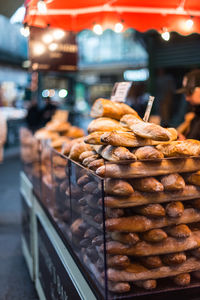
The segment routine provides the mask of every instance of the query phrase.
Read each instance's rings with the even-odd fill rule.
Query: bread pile
[[[171,286],[186,286],[190,284],[191,276],[200,278],[200,152],[200,142],[193,140],[177,141],[176,129],[167,129],[157,125],[143,122],[136,112],[126,104],[113,102],[105,99],[97,99],[91,110],[91,116],[95,118],[89,125],[88,130],[89,135],[82,140],[76,141],[68,152],[70,157],[92,170],[103,179],[94,176],[85,169],[76,172],[77,184],[80,190],[78,203],[81,207],[81,216],[75,220],[71,227],[72,233],[76,238],[84,261],[95,275],[99,282],[103,284],[104,276],[103,249],[104,251],[103,227],[104,223],[102,209],[105,205],[105,216],[108,290],[115,292],[122,293],[138,287],[148,290],[155,289],[159,285],[160,279],[167,278]],[[104,198],[101,191],[102,182],[104,186]],[[73,201],[77,201],[77,194]]]

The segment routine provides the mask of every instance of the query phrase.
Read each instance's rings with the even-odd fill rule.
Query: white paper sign
[[[155,97],[153,96],[149,96],[149,98],[147,106],[143,119],[145,122],[148,122],[152,107]]]
[[[111,95],[111,101],[121,102],[125,102],[127,96],[130,89],[132,85],[132,82],[118,82],[114,85]]]

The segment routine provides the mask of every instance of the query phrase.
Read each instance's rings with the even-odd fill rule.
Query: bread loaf
[[[79,159],[81,162],[86,158],[96,154],[96,152],[92,150],[93,151],[86,151],[81,153],[79,157]]]
[[[191,223],[200,221],[200,212],[192,208],[187,208],[189,209],[185,209],[181,217],[177,218],[164,217],[157,219],[153,219],[138,215],[133,216],[129,217],[115,218],[106,220],[106,229],[109,231],[131,232],[143,232],[152,229],[161,228],[166,226]]]
[[[164,190],[167,191],[172,191],[181,190],[185,188],[185,182],[182,176],[177,173],[173,173],[173,174],[166,175],[161,178],[161,182],[164,187]]]
[[[174,226],[167,228],[165,228],[165,231],[171,236],[175,238],[179,238],[184,239],[182,238],[187,238],[191,235],[191,231],[189,227],[185,224],[179,224],[181,225]]]
[[[101,131],[95,131],[97,132],[93,132],[89,134],[89,135],[84,138],[84,142],[88,144],[103,145],[107,144],[103,142],[102,143],[101,136],[105,133]]]
[[[90,114],[92,118],[106,117],[113,118],[113,119],[120,120],[121,117],[126,114],[132,114],[139,118],[139,117],[136,111],[126,104],[124,103],[120,103],[108,100],[109,99],[105,99],[99,98],[94,103],[91,109],[91,114]]]
[[[134,191],[132,186],[131,185],[131,184],[124,180],[116,179],[106,179],[105,182],[105,193],[107,194],[121,196],[127,196],[131,195]]]
[[[169,143],[157,145],[156,148],[162,152],[163,153],[165,157],[178,157],[183,156],[181,157],[195,156],[199,156],[200,152],[200,141],[189,139],[188,140],[180,141],[173,141]]]
[[[76,161],[79,161],[80,154],[83,152],[87,151],[91,151],[93,149],[89,146],[91,145],[86,144],[83,142],[79,142],[74,144],[73,145],[71,149],[69,154],[69,158]]]
[[[140,260],[142,264],[146,267],[150,269],[158,268],[162,266],[163,266],[162,260],[161,260],[160,256],[156,255],[153,256],[141,257]]]
[[[132,245],[136,244],[140,239],[138,235],[135,233],[123,233],[117,232],[113,232],[111,233],[111,237],[114,241],[118,241],[125,244]]]
[[[191,278],[189,273],[184,273],[182,274],[176,275],[173,279],[174,283],[178,285],[179,286],[186,286],[190,284],[190,282]]]
[[[130,152],[127,148],[123,147],[114,147],[110,145],[104,146],[95,146],[97,145],[91,147],[94,149],[95,149],[95,151],[105,159],[112,162],[115,162],[127,160],[136,160],[136,156]]]
[[[186,173],[184,177],[186,182],[186,183],[190,184],[194,184],[195,185],[200,186],[200,171],[196,171],[198,172],[187,174]]]
[[[134,188],[135,189],[139,191],[146,192],[162,192],[164,189],[163,185],[156,179],[153,177],[146,177],[144,178],[133,179],[132,178],[131,183]]]
[[[107,207],[120,208],[130,207],[134,207],[146,204],[161,203],[163,203],[171,201],[175,201],[179,200],[183,201],[200,197],[200,192],[199,188],[196,187],[191,185],[188,185],[182,190],[174,192],[164,192],[150,193],[146,193],[135,191],[130,196],[126,197],[120,197],[122,198],[111,196],[106,196],[104,199],[105,204]]]
[[[141,214],[145,216],[152,217],[164,217],[165,215],[165,210],[162,205],[158,204],[150,204],[148,205],[136,207],[134,208],[134,212],[139,213],[137,214]]]
[[[165,231],[161,229],[152,229],[148,231],[143,233],[141,236],[143,240],[146,240],[144,241],[155,243],[160,242],[167,238],[167,235]]]
[[[130,114],[126,114],[120,119],[120,123],[125,126],[132,130],[134,134],[143,138],[147,138],[158,141],[169,141],[170,139],[170,134],[168,130],[160,126],[153,123],[145,122]]]
[[[107,167],[103,166],[96,170],[97,175],[104,177],[119,178],[134,178],[150,176],[156,176],[169,174],[174,173],[178,173],[191,172],[196,171],[200,169],[200,158],[196,159],[189,158],[187,159],[165,160],[160,161],[162,162],[153,162],[145,161],[141,162],[137,161],[130,164],[106,164]]]
[[[135,263],[130,266],[125,270],[121,271],[117,271],[114,269],[109,268],[107,273],[108,277],[108,279],[114,281],[114,282],[121,281],[129,281],[127,282],[142,280],[155,279],[169,277],[175,276],[186,272],[192,272],[200,269],[200,261],[194,258],[189,258],[185,263],[175,266],[162,266],[162,267],[151,270],[149,270],[139,264]]]
[[[90,133],[98,131],[111,131],[116,130],[125,132],[130,130],[122,126],[119,122],[115,120],[110,118],[106,118],[102,117],[103,118],[99,118],[92,121],[91,122],[88,127],[88,133]]]
[[[160,159],[164,158],[164,157],[163,153],[155,148],[156,147],[150,146],[143,146],[145,147],[141,147],[133,150],[133,152],[137,158],[138,160],[153,159]]]
[[[166,213],[169,217],[173,218],[177,218],[181,216],[182,215],[184,210],[184,206],[183,206],[182,202],[178,201],[176,202],[172,202],[168,203],[165,209],[166,209]]]

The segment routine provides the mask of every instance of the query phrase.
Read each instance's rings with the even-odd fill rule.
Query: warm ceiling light
[[[188,18],[190,19],[186,20],[185,24],[188,30],[192,29],[192,28],[194,24],[193,20],[191,19],[193,18]]]
[[[38,43],[34,45],[33,50],[34,54],[37,56],[42,55],[45,51],[45,47],[42,43]]]
[[[30,34],[30,30],[28,26],[24,26],[26,27],[21,27],[20,30],[21,35],[25,36],[23,37],[28,37]]]
[[[59,46],[55,43],[51,43],[48,47],[50,51],[55,51],[58,47]]]
[[[167,29],[164,29],[162,33],[161,32],[161,36],[165,41],[169,41],[170,37],[170,34]]]
[[[37,4],[38,11],[42,14],[46,14],[47,10],[46,3],[44,1],[40,0],[39,0]]]
[[[57,40],[62,39],[65,35],[65,31],[64,31],[60,29],[55,29],[57,30],[54,30],[52,34],[53,34],[53,37]]]
[[[45,34],[42,39],[44,43],[49,44],[53,41],[53,37],[49,34]]]
[[[122,23],[119,22],[115,24],[114,30],[117,34],[118,33],[122,32],[123,28],[124,27]]]
[[[95,24],[93,28],[94,33],[98,34],[96,35],[101,35],[103,32],[102,26],[99,24]]]

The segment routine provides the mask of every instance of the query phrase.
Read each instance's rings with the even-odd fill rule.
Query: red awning
[[[24,22],[31,26],[35,26],[44,27],[48,26],[60,28],[67,30],[78,31],[85,29],[91,29],[97,23],[102,25],[103,29],[114,29],[114,25],[119,22],[123,22],[124,30],[132,28],[143,32],[154,28],[160,32],[165,28],[169,31],[175,31],[183,35],[187,35],[195,32],[200,34],[200,0],[169,0],[165,1],[157,0],[78,0],[44,0],[47,10],[43,12],[39,11],[37,6],[38,0],[29,0],[27,4],[27,13]],[[193,25],[190,29],[186,22],[191,17],[193,21]]]

